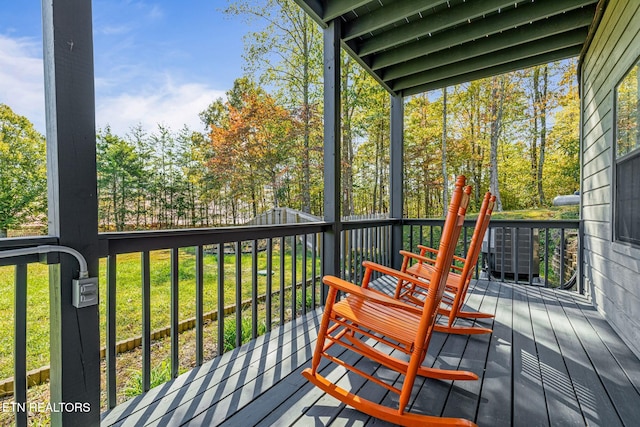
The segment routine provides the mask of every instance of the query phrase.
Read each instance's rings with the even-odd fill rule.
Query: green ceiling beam
[[[386,80],[398,79],[415,73],[440,67],[457,62],[503,50],[509,48],[571,31],[580,28],[584,29],[579,33],[585,36],[594,14],[586,14],[580,10],[573,14],[564,14],[497,34],[468,43],[460,45],[390,67],[382,70],[382,76]]]
[[[590,5],[585,6],[585,0],[557,0],[549,1],[528,3],[515,9],[510,9],[499,14],[491,16],[481,20],[476,20],[462,28],[457,28],[437,34],[427,40],[422,39],[373,56],[370,60],[371,68],[375,70],[393,65],[436,52],[443,49],[511,29],[515,27],[527,24],[533,19],[540,20],[564,12],[568,12],[562,15],[569,19],[588,19],[590,23],[594,18],[596,1],[592,0]]]
[[[555,51],[549,52],[534,56],[484,69],[449,77],[444,79],[433,81],[406,89],[400,92],[404,97],[459,84],[523,69],[564,59],[575,57],[579,56],[582,46],[578,45]]]
[[[386,90],[393,96],[396,96],[397,94],[389,85],[388,83],[384,81],[381,77],[372,70],[367,63],[352,50],[348,43],[342,43],[341,46],[364,70],[368,73]]]
[[[324,14],[324,9],[323,5],[320,0],[294,0],[296,4],[298,4],[315,22],[319,24],[321,28],[326,28],[327,26],[322,19],[322,17]]]
[[[495,67],[502,64],[512,63],[530,57],[538,56],[542,54],[576,46],[581,47],[587,37],[587,29],[580,29],[568,33],[555,36],[506,49],[479,57],[457,62],[451,65],[424,72],[420,72],[410,76],[396,80],[389,84],[394,91],[398,91],[459,75],[479,70]]]
[[[421,19],[399,26],[395,29],[390,30],[365,40],[359,45],[358,54],[362,56],[372,54],[421,37],[428,37],[430,33],[443,30],[453,25],[459,24],[482,16],[513,5],[514,0],[488,0],[480,2],[476,1],[468,2],[425,16]]]
[[[382,7],[375,10],[370,13],[361,16],[357,19],[346,23],[343,27],[343,40],[350,40],[381,28],[388,25],[402,20],[427,10],[447,3],[447,0],[432,0],[428,1],[422,0],[406,0],[402,1],[396,1],[393,3],[387,3]]]

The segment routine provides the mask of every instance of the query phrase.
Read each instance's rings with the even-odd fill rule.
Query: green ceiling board
[[[412,87],[422,85],[434,81],[500,65],[519,61],[526,58],[570,47],[581,46],[586,38],[588,29],[579,29],[571,32],[528,43],[468,60],[460,61],[451,65],[428,71],[418,73],[395,81],[390,85],[395,92]]]
[[[426,16],[422,19],[400,26],[395,29],[379,34],[362,42],[359,47],[358,54],[362,56],[371,54],[386,49],[393,47],[401,43],[408,42],[421,37],[428,37],[430,33],[445,29],[450,26],[466,22],[469,20],[497,11],[499,9],[514,5],[514,0],[487,0],[482,2],[469,2]]]
[[[458,28],[436,34],[427,40],[423,39],[374,55],[371,59],[371,68],[375,70],[397,64],[453,46],[472,41],[479,38],[511,29],[518,26],[527,24],[532,21],[532,16],[536,16],[542,19],[569,10],[565,15],[568,20],[572,17],[579,20],[583,19],[591,22],[595,13],[595,4],[580,8],[584,4],[584,0],[565,0],[563,1],[553,1],[528,3],[515,9],[508,10],[500,14],[491,16],[481,20],[474,21],[462,30]]]
[[[575,57],[579,55],[583,45],[577,45],[560,50],[549,52],[515,61],[488,68],[454,76],[411,87],[400,92],[404,97],[459,84],[523,69],[564,59]]]
[[[338,17],[360,7],[370,3],[371,0],[341,0],[339,1],[327,1],[326,7],[322,16],[322,20],[326,23],[333,19]]]
[[[561,15],[497,34],[471,42],[415,59],[383,70],[382,75],[385,80],[397,79],[421,71],[429,70],[460,61],[487,54],[566,32],[579,28],[583,28],[582,34],[586,34],[593,15],[578,13]]]
[[[578,55],[588,36],[588,30],[596,14],[598,0],[351,0],[295,0],[324,29],[333,18],[342,22],[341,43],[344,49],[391,94],[414,94],[419,92]]]
[[[432,8],[447,3],[447,0],[433,0],[429,1],[421,0],[412,0],[408,1],[398,1],[389,4],[385,3],[385,7],[380,8],[355,20],[346,23],[343,27],[343,40],[350,40],[381,28]]]

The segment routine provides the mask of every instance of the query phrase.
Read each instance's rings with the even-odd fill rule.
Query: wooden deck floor
[[[436,333],[431,342],[426,363],[438,367],[466,369],[477,373],[480,379],[472,382],[425,380],[416,385],[412,411],[467,418],[482,426],[596,426],[635,426],[640,424],[640,362],[587,300],[574,293],[480,280],[476,283],[468,302],[469,308],[496,313],[495,319],[479,322],[494,329],[491,335],[459,336]],[[300,374],[309,365],[321,312],[314,312],[181,376],[175,380],[117,407],[103,415],[102,425],[137,425],[174,426],[184,425],[267,426],[330,426],[388,425],[347,407],[308,383]],[[397,398],[338,367],[324,367],[323,375],[370,399],[392,401]],[[352,357],[355,362],[364,365],[372,362]],[[382,376],[394,375],[389,371],[378,370]]]

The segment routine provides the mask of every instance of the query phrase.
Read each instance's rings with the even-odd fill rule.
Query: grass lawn
[[[27,356],[27,369],[32,370],[49,364],[49,310],[48,267],[40,264],[31,264],[28,269]],[[120,341],[140,335],[142,330],[141,257],[139,253],[117,255],[116,292],[116,340]],[[170,325],[170,298],[171,293],[170,276],[171,263],[169,250],[150,252],[151,288],[151,330],[163,328]],[[5,331],[0,337],[0,380],[11,377],[13,373],[12,353],[13,349],[14,267],[0,267],[0,330]],[[179,250],[179,316],[181,321],[195,316],[195,252],[192,247]],[[204,312],[217,310],[217,256],[213,254],[204,254]],[[224,305],[234,304],[236,297],[236,255],[226,254],[224,264]],[[100,259],[100,322],[101,346],[105,344],[106,300],[106,259]],[[252,262],[250,253],[242,256],[241,289],[242,300],[251,299]],[[274,247],[273,256],[273,291],[280,289],[280,250]],[[292,258],[287,246],[285,254],[285,286],[290,286],[293,282],[291,275]],[[302,280],[302,253],[299,247],[296,258],[297,283]],[[267,265],[266,252],[258,252],[257,270],[265,270]],[[266,288],[266,276],[258,274],[258,293],[264,293]],[[307,280],[311,277],[312,258],[307,254]],[[319,259],[317,269],[319,273]]]

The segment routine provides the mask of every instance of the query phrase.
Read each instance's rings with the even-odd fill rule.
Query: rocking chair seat
[[[358,324],[362,324],[388,338],[406,346],[411,346],[414,342],[420,320],[420,316],[408,310],[407,311],[395,310],[391,312],[379,304],[350,296],[335,304],[333,312],[347,320]]]

